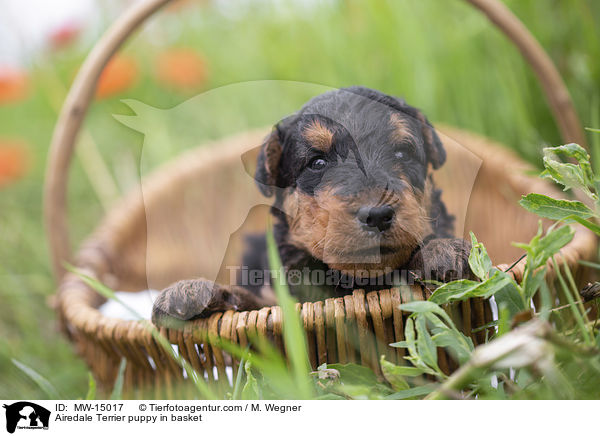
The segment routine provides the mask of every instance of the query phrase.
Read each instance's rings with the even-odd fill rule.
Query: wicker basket
[[[150,287],[159,289],[176,280],[197,276],[216,277],[222,260],[207,255],[203,248],[208,244],[225,249],[229,241],[215,238],[214,224],[232,227],[232,209],[253,210],[242,231],[265,229],[267,208],[251,208],[264,200],[247,177],[239,179],[240,155],[259,143],[267,131],[249,132],[190,151],[154,173],[143,182],[143,197],[138,189],[115,206],[73,258],[69,252],[66,213],[66,189],[68,169],[76,138],[103,67],[129,35],[168,0],[152,0],[136,5],[115,24],[98,43],[82,67],[68,96],[53,137],[46,183],[45,202],[46,221],[56,276],[61,285],[55,301],[62,329],[88,364],[101,386],[111,389],[121,360],[127,358],[125,381],[126,392],[137,386],[155,386],[159,396],[172,396],[172,384],[184,379],[184,373],[158,344],[140,322],[104,317],[97,308],[105,301],[78,277],[63,270],[62,261],[69,260],[96,278],[117,290],[136,292]],[[510,245],[510,241],[528,241],[536,231],[538,218],[518,206],[521,194],[532,192],[560,195],[551,184],[525,173],[526,165],[503,147],[485,138],[452,127],[438,126],[449,156],[445,171],[439,173],[437,183],[444,188],[444,201],[458,218],[458,229],[472,230],[486,246],[493,260],[501,269],[519,257],[519,251]],[[397,308],[402,302],[423,298],[422,288],[415,286],[368,293],[358,290],[346,297],[298,305],[307,335],[310,360],[313,367],[325,362],[356,362],[369,366],[379,373],[378,357],[383,353],[393,362],[402,362],[403,350],[388,347],[389,343],[403,340],[403,327],[406,315]],[[252,335],[268,337],[282,350],[282,318],[280,307],[266,307],[257,311],[216,313],[208,318],[188,322],[183,330],[161,331],[199,373],[212,382],[227,385],[226,367],[231,366],[235,374],[238,362],[210,343],[209,338],[220,337],[245,346]],[[551,63],[519,21],[498,2],[489,0],[468,0],[488,15],[519,47],[540,78],[565,140],[584,144],[583,134],[567,92]],[[577,227],[574,238],[557,259],[558,263],[566,262],[581,281],[586,272],[577,262],[595,256],[596,238],[584,227]],[[486,332],[471,333],[474,328],[492,320],[490,306],[480,298],[458,304],[453,311],[456,322],[477,343],[484,339]],[[476,156],[483,162],[473,184],[473,176],[463,171],[464,161]],[[240,256],[240,239],[233,237],[226,252],[229,260]],[[440,352],[440,366],[450,373],[456,364],[444,353]],[[236,189],[228,191],[228,202],[214,200],[224,187],[236,183]],[[522,261],[510,271],[520,281],[524,265]],[[185,214],[172,212],[182,210],[182,199],[192,195],[195,201],[186,203]],[[552,269],[547,279],[553,281]]]

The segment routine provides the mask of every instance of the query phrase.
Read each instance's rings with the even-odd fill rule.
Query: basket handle
[[[70,89],[60,113],[51,141],[45,179],[44,196],[44,219],[55,278],[59,281],[65,272],[62,262],[71,258],[71,250],[69,240],[67,213],[67,192],[68,172],[77,137],[91,101],[94,95],[97,83],[104,67],[127,39],[139,28],[146,19],[172,0],[148,0],[136,3],[130,8],[106,31],[85,60]],[[564,142],[576,142],[585,147],[585,137],[569,93],[556,68],[544,50],[517,17],[504,5],[498,0],[466,0],[472,5],[482,11],[519,49],[536,74],[541,83]]]
[[[568,90],[554,64],[551,59],[539,43],[519,19],[500,0],[466,0],[485,14],[517,47],[536,75],[541,84],[547,100],[560,131],[564,143],[575,142],[587,149],[585,135]]]

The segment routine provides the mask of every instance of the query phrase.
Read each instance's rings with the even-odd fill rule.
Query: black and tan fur
[[[289,284],[292,292],[301,302],[349,294],[361,281],[360,288],[374,290],[392,286],[384,279],[394,272],[410,272],[410,277],[447,281],[471,275],[468,264],[469,244],[463,240],[453,238],[453,217],[449,215],[441,199],[441,191],[434,186],[431,172],[444,164],[446,157],[445,150],[433,127],[421,113],[401,100],[364,87],[353,87],[329,92],[313,98],[296,113],[280,121],[264,141],[258,159],[255,177],[259,188],[266,197],[273,197],[274,236],[283,265],[289,271],[303,271],[306,276],[315,271],[324,271],[345,279],[317,286]],[[180,282],[164,290],[154,304],[153,321],[158,324],[166,318],[188,319],[223,310],[252,310],[271,303],[262,292],[271,285],[268,278],[263,283],[227,287],[202,279]],[[248,269],[268,270],[265,239],[264,235],[250,238],[250,246],[242,262]]]

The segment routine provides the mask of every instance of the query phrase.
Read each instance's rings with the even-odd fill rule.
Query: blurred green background
[[[94,228],[114,199],[139,182],[143,135],[116,121],[112,114],[133,114],[120,100],[133,99],[158,108],[169,109],[202,92],[225,85],[258,80],[287,80],[337,87],[360,84],[406,98],[409,103],[422,109],[429,119],[478,132],[498,140],[538,167],[541,147],[560,144],[559,134],[537,81],[515,48],[477,11],[461,0],[305,1],[184,2],[157,15],[130,42],[102,78],[97,98],[90,109],[70,177],[70,232],[75,246]],[[85,32],[85,24],[69,25],[48,36],[48,44],[18,68],[0,74],[0,398],[44,398],[44,393],[10,361],[16,358],[45,376],[66,399],[84,397],[87,389],[87,369],[60,333],[48,299],[55,291],[42,219],[42,191],[47,151],[58,112],[74,75],[99,33]],[[593,0],[508,0],[504,1],[528,27],[554,60],[570,91],[584,126],[600,127],[600,2]],[[219,123],[222,118],[231,119],[232,106],[225,104],[203,115],[206,131],[184,122],[166,140],[164,153],[156,155],[153,165],[158,165],[185,148],[239,129],[240,125],[257,128],[271,111],[257,100],[254,114],[237,113],[243,123]],[[101,15],[99,31],[107,28],[122,5]],[[295,107],[304,103],[299,93],[295,101],[285,102]],[[597,147],[598,135],[587,139]]]

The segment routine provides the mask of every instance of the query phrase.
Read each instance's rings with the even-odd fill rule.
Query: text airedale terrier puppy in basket
[[[453,221],[441,199],[441,191],[434,187],[431,171],[439,168],[445,162],[446,154],[438,135],[422,113],[402,100],[365,87],[353,87],[328,92],[311,99],[296,113],[280,121],[265,140],[259,154],[255,179],[262,194],[275,197],[271,211],[274,218],[274,237],[292,294],[301,301],[314,301],[351,293],[353,289],[377,290],[392,287],[400,281],[421,280],[447,281],[470,276],[468,261],[470,243],[453,237]],[[152,320],[159,324],[171,317],[185,320],[225,310],[252,310],[274,303],[270,289],[272,277],[268,274],[252,274],[269,270],[265,235],[248,238],[249,244],[238,279],[238,286],[221,285],[205,279],[183,280],[163,290],[154,304]]]

